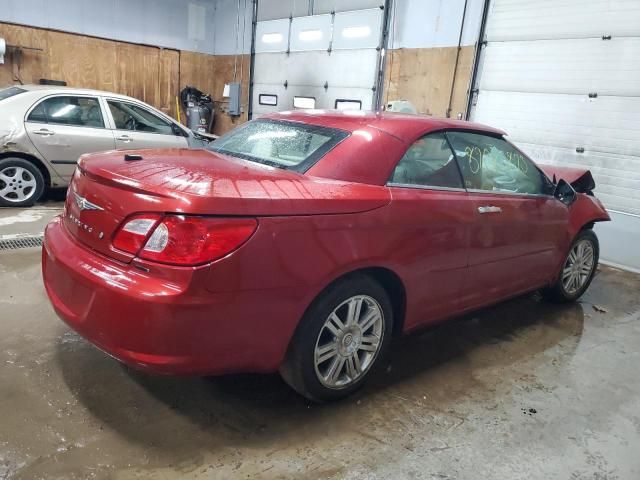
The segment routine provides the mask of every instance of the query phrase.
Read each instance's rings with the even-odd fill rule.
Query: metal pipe
[[[484,0],[483,11],[478,40],[476,44],[476,50],[473,65],[473,70],[468,93],[467,106],[464,118],[469,121],[473,98],[475,91],[475,86],[477,78],[482,47],[484,44],[484,38],[489,8],[490,0]]]
[[[253,89],[255,70],[255,55],[256,35],[258,12],[258,0],[252,0],[253,4],[252,27],[251,55],[250,60],[249,84],[248,95],[248,120],[251,120],[253,115]]]
[[[384,77],[386,66],[386,59],[388,51],[388,44],[389,30],[393,0],[385,0],[384,7],[383,5],[384,11],[381,42],[379,48],[377,76],[374,87],[375,89],[373,106],[375,110],[380,110],[382,106],[384,83]]]
[[[463,34],[466,15],[467,7],[468,0],[465,0],[461,22],[460,30],[455,62],[453,74],[451,84],[451,88],[449,98],[448,105],[445,116],[448,118],[451,116],[452,104],[459,62],[459,58],[461,49],[461,45]]]

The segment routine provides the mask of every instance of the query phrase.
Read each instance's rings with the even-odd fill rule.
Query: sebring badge
[[[103,208],[89,201],[85,198],[81,196],[74,191],[73,193],[75,200],[76,204],[80,210],[80,211],[85,210],[104,210]]]

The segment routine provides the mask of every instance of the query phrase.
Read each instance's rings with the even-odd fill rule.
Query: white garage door
[[[373,8],[350,11],[340,11],[306,16],[258,21],[256,29],[252,103],[252,117],[255,118],[266,113],[297,108],[339,109],[372,109],[375,105],[375,88],[378,77],[384,10],[377,5]],[[323,3],[316,1],[315,12],[322,11]],[[364,3],[380,4],[379,0]]]
[[[491,0],[485,32],[486,44],[483,48],[475,87],[478,91],[472,102],[471,119],[507,130],[512,140],[539,162],[590,168],[596,180],[598,196],[612,213],[614,223],[600,227],[604,241],[602,251],[604,259],[640,270],[640,252],[628,242],[640,242],[640,0]]]

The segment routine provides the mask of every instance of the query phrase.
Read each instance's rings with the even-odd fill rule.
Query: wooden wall
[[[391,100],[409,100],[415,105],[419,113],[441,117],[446,116],[452,84],[456,58],[457,47],[443,47],[441,48],[423,48],[390,50],[386,65],[385,80],[385,103]],[[475,47],[471,46],[463,46],[460,51],[451,108],[451,118],[457,118],[458,113],[465,113]]]
[[[0,87],[20,83],[38,83],[41,78],[66,81],[72,87],[97,89],[128,95],[143,101],[176,118],[176,104],[175,99],[182,87],[189,85],[211,94],[214,99],[221,99],[224,84],[233,80],[235,56],[218,56],[146,46],[36,28],[0,23],[0,37],[5,38],[8,44],[43,49],[39,51],[23,49],[19,59],[15,51],[10,50],[5,57],[5,64],[0,66]],[[239,55],[237,59],[236,77],[240,79],[240,64],[242,64],[243,82],[243,104],[245,113],[241,117],[233,118],[221,111],[226,103],[216,102],[217,116],[215,132],[220,134],[245,121],[248,102],[249,55]],[[185,119],[181,113],[183,124]]]
[[[205,92],[212,93],[213,97],[216,102],[216,125],[213,132],[220,134],[228,131],[247,120],[250,55],[241,55],[237,56],[231,55],[210,55],[184,51],[180,53],[179,76],[179,84],[181,89],[188,85],[193,86]],[[227,101],[222,96],[225,83],[234,82],[234,69],[236,73],[236,81],[240,81],[240,76],[242,72],[242,103],[244,111],[240,117],[232,117],[222,111],[227,107]]]

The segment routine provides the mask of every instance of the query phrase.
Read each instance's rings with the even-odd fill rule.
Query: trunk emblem
[[[73,193],[76,204],[80,211],[85,210],[104,210],[103,208],[89,201],[85,198],[81,196],[74,191]]]

